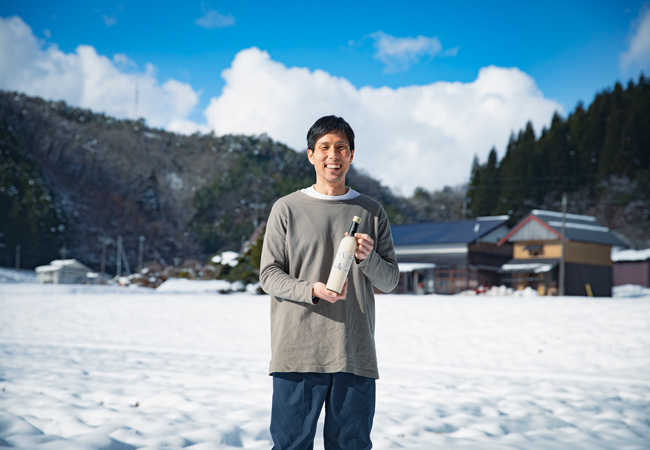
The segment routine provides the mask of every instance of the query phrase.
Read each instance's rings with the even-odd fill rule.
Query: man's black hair
[[[346,136],[350,146],[350,150],[354,150],[354,132],[351,127],[343,118],[332,115],[322,117],[315,122],[309,130],[307,134],[307,143],[308,149],[315,150],[316,142],[322,137],[330,133],[338,131],[343,132]]]

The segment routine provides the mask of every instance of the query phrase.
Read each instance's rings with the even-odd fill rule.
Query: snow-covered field
[[[271,448],[268,426],[270,411],[271,379],[267,374],[269,355],[269,297],[244,294],[222,295],[185,289],[181,292],[109,287],[75,286],[47,286],[25,283],[0,284],[0,447],[28,449],[192,449]],[[377,297],[377,342],[381,372],[373,438],[375,449],[650,449],[650,296],[612,299],[515,297],[411,296],[386,295]],[[316,448],[322,448],[322,438],[318,434]]]

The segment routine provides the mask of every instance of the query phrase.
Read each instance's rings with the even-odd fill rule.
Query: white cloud
[[[104,14],[102,16],[104,23],[106,27],[111,27],[117,25],[117,20],[114,14],[110,15]]]
[[[634,76],[640,71],[644,71],[647,75],[650,70],[650,8],[647,3],[643,3],[638,18],[631,23],[630,32],[629,47],[620,57],[620,66],[623,73]]]
[[[280,63],[271,60],[269,54],[256,48],[240,51],[236,56],[230,68],[223,71],[222,75],[226,83],[219,98],[213,98],[205,112],[208,124],[219,134],[233,133],[248,134],[260,134],[265,132],[298,150],[304,149],[306,132],[314,117],[331,113],[333,107],[341,115],[352,108],[357,91],[354,86],[345,79],[337,78],[319,70],[312,72],[303,68],[288,68]]]
[[[151,126],[165,127],[174,122],[185,119],[198,103],[198,95],[188,84],[173,80],[160,84],[156,77],[155,68],[149,65],[144,73],[124,73],[117,66],[132,66],[136,64],[124,55],[115,55],[113,60],[98,54],[92,46],[80,45],[74,53],[64,53],[55,46],[45,46],[35,38],[30,27],[18,17],[0,18],[0,88],[19,91],[32,95],[57,100],[63,100],[73,105],[105,113],[120,118],[135,118],[144,117]]]
[[[113,63],[118,66],[125,67],[137,68],[137,64],[130,58],[125,54],[115,54],[113,57]]]
[[[438,37],[428,37],[422,36],[401,38],[392,36],[381,31],[377,31],[368,36],[374,40],[376,52],[374,57],[384,63],[387,71],[391,72],[407,70],[412,64],[417,63],[422,57],[450,56],[454,56],[459,52],[457,48],[443,52],[443,47]]]
[[[235,25],[235,18],[232,14],[224,15],[217,11],[209,9],[204,12],[204,15],[195,21],[196,24],[203,28],[209,29],[216,28],[223,28],[230,27]]]
[[[299,151],[306,148],[306,132],[315,120],[324,115],[334,114],[346,117],[357,133],[355,166],[408,196],[417,185],[431,190],[467,182],[474,153],[484,161],[492,145],[503,151],[511,132],[521,130],[529,119],[538,131],[549,122],[555,109],[562,112],[559,103],[544,98],[531,77],[515,68],[486,67],[480,71],[476,80],[468,83],[438,82],[422,86],[411,86],[395,89],[387,88],[356,87],[347,80],[322,71],[286,66],[272,59],[268,53],[255,48],[239,51],[229,68],[222,72],[225,83],[221,96],[212,99],[205,111],[207,125],[196,124],[187,118],[198,103],[199,94],[189,85],[175,80],[160,82],[154,66],[148,65],[144,72],[134,72],[133,63],[126,55],[115,55],[112,60],[88,46],[79,46],[74,53],[64,53],[55,46],[46,46],[35,38],[31,29],[18,17],[0,18],[0,88],[56,100],[62,99],[70,104],[103,112],[119,118],[145,118],[150,125],[182,133],[207,132],[212,129],[216,133],[267,134]]]
[[[492,146],[504,150],[511,132],[521,130],[529,119],[538,131],[549,123],[554,111],[563,111],[560,103],[544,98],[531,77],[515,68],[486,67],[481,70],[476,80],[469,83],[438,82],[423,86],[412,86],[395,89],[387,88],[356,87],[346,80],[321,71],[285,66],[271,59],[268,53],[251,47],[238,53],[229,69],[222,73],[226,83],[221,96],[212,100],[205,112],[208,123],[216,133],[266,134],[299,150],[306,149],[306,132],[313,122],[323,115],[334,114],[342,116],[352,125],[357,135],[354,165],[390,187],[398,189],[405,195],[410,195],[415,187],[420,186],[430,190],[457,185],[467,181],[474,153],[484,160]]]

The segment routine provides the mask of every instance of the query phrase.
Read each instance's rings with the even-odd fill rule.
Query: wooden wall
[[[611,247],[605,245],[570,241],[565,243],[565,262],[570,263],[586,264],[602,266],[611,266]],[[514,244],[513,251],[513,257],[516,259],[560,259],[562,253],[560,241],[539,241],[537,242],[518,242]],[[541,250],[537,255],[532,255],[530,251],[525,248],[531,246],[537,245],[541,246]]]

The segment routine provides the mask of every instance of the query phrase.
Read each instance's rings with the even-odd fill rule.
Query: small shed
[[[541,295],[554,295],[559,292],[560,272],[560,265],[563,259],[565,268],[564,295],[612,296],[612,263],[610,255],[613,247],[626,247],[625,243],[604,226],[598,224],[595,217],[590,216],[540,210],[534,210],[520,222],[500,241],[499,246],[508,243],[513,245],[512,259],[502,266],[501,270],[505,284],[515,289],[534,288]],[[564,227],[564,247],[562,243],[562,231]]]
[[[612,251],[611,257],[613,264],[613,286],[632,285],[636,285],[646,287],[650,287],[650,249],[641,250],[637,250],[627,249],[629,250]]]
[[[93,270],[73,258],[64,260],[54,260],[48,265],[40,266],[35,269],[37,276],[37,280],[41,283],[64,284],[85,284],[89,282],[88,274]]]

